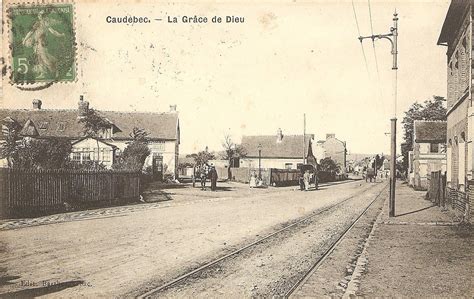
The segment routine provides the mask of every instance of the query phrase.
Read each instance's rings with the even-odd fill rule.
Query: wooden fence
[[[27,217],[75,209],[80,209],[95,206],[104,206],[138,199],[140,194],[140,173],[136,172],[116,171],[94,171],[72,170],[31,170],[9,169],[0,169],[0,197],[2,212],[2,217]]]
[[[260,171],[264,184],[268,185],[281,186],[298,185],[301,174],[300,170],[296,169],[286,169],[266,168],[262,168]],[[255,172],[258,176],[259,171],[258,168],[231,168],[231,176],[232,180],[237,182],[248,183],[250,179],[250,175]],[[335,174],[329,172],[323,171],[318,171],[318,182],[321,183],[343,180],[347,179],[345,175],[336,176]]]
[[[466,192],[449,187],[446,184],[446,176],[441,173],[441,170],[436,172],[431,172],[428,176],[428,189],[427,196],[429,200],[441,207],[451,209],[459,215],[462,215],[464,220],[468,222],[473,223],[474,212],[473,208],[474,202],[474,180],[468,180],[467,183]]]
[[[301,176],[301,171],[298,169],[278,169],[272,168],[271,171],[271,178],[270,183],[274,186],[284,186],[299,185],[299,180]]]
[[[231,180],[243,183],[249,183],[250,179],[250,176],[254,173],[258,176],[259,172],[259,168],[251,168],[244,167],[240,168],[231,168]],[[260,171],[261,176],[263,181],[265,185],[270,185],[271,169],[267,168],[261,168]]]
[[[464,214],[467,207],[468,196],[465,192],[457,190],[453,188],[447,187],[446,190],[446,205],[453,210],[461,214]]]

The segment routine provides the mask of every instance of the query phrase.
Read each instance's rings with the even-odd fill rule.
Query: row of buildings
[[[90,104],[81,96],[76,109],[43,109],[42,100],[34,99],[31,109],[0,109],[0,119],[4,125],[8,122],[14,122],[22,128],[20,132],[20,136],[40,139],[55,138],[63,138],[69,140],[72,145],[71,162],[84,163],[90,161],[98,161],[107,167],[111,167],[117,157],[132,139],[131,133],[135,127],[147,131],[151,155],[145,160],[145,167],[152,167],[155,174],[161,177],[166,174],[178,177],[178,162],[180,139],[179,115],[175,105],[170,106],[170,111],[166,113],[156,113],[105,111],[98,111],[100,115],[110,123],[110,128],[103,133],[98,140],[91,138],[84,137],[83,126],[78,120],[87,113]],[[346,144],[336,138],[334,134],[328,134],[325,140],[314,141],[314,135],[284,135],[280,128],[276,136],[243,136],[242,145],[247,150],[247,156],[240,160],[240,167],[258,167],[260,161],[261,168],[281,168],[296,169],[299,163],[303,163],[303,158],[319,160],[329,156],[340,165],[341,169],[345,171],[346,161]],[[0,166],[6,166],[6,158],[0,161]]]
[[[284,135],[282,129],[279,128],[276,135],[243,136],[241,144],[248,154],[240,160],[240,167],[255,168],[259,167],[264,168],[297,169],[300,164],[318,162],[325,158],[332,158],[340,168],[343,174],[346,170],[346,156],[347,152],[346,143],[336,138],[335,134],[327,134],[325,140],[315,140],[315,134],[297,135]]]
[[[179,176],[178,165],[180,134],[179,114],[175,105],[170,106],[170,111],[166,113],[156,113],[105,111],[97,111],[111,126],[97,138],[84,137],[84,127],[79,120],[86,115],[89,109],[89,102],[81,96],[77,105],[77,109],[44,109],[42,101],[38,99],[33,100],[31,109],[0,109],[0,120],[5,127],[8,122],[12,122],[21,127],[20,136],[28,138],[42,139],[53,138],[62,138],[70,141],[72,145],[71,162],[84,163],[92,161],[98,161],[106,167],[110,168],[121,153],[132,139],[132,132],[135,127],[147,131],[148,146],[152,152],[145,162],[145,167],[151,167],[154,174],[160,179],[166,174],[175,178]],[[300,135],[284,135],[280,128],[276,135],[243,136],[242,145],[248,154],[233,167],[264,168],[279,168],[294,169],[305,161],[314,162],[330,156],[339,166],[343,173],[346,168],[346,143],[336,138],[334,134],[327,134],[326,140],[315,140],[314,134]],[[6,166],[7,162],[5,158],[0,161],[0,166]],[[1,131],[5,134],[5,128]]]
[[[474,132],[474,109],[473,105],[474,79],[474,23],[474,1],[458,0],[452,0],[447,12],[437,43],[438,45],[446,47],[447,95],[447,122],[434,122],[420,121],[414,123],[414,146],[409,158],[409,176],[410,184],[416,188],[427,189],[427,176],[433,171],[440,171],[446,174],[446,188],[444,193],[447,200],[453,207],[464,214],[465,219],[472,222],[472,206],[474,202],[474,156],[473,148]]]

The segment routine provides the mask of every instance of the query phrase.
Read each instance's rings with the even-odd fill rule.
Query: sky
[[[246,1],[194,3],[135,1],[109,2],[75,1],[75,20],[78,78],[76,82],[55,84],[45,90],[35,91],[21,91],[3,78],[3,105],[7,108],[30,108],[33,99],[40,98],[45,109],[76,108],[79,95],[84,95],[92,107],[101,110],[167,112],[170,105],[176,104],[180,115],[181,137],[180,152],[184,154],[202,150],[207,146],[212,150],[222,150],[221,143],[227,133],[238,143],[243,135],[274,135],[280,127],[284,134],[303,134],[303,114],[306,114],[306,133],[316,134],[316,139],[324,139],[327,133],[335,133],[337,138],[346,141],[349,153],[388,153],[390,149],[390,119],[393,115],[393,75],[390,43],[386,40],[364,40],[363,45],[367,61],[366,69],[351,1],[328,1],[309,2],[287,1],[255,3]],[[397,118],[399,144],[402,137],[401,123],[404,111],[415,101],[423,102],[435,95],[446,96],[446,48],[436,44],[450,1],[370,1],[373,34],[389,34],[394,10],[399,14],[399,56]],[[368,1],[355,1],[354,5],[361,35],[371,35]],[[145,16],[151,19],[163,19],[147,24],[108,24],[106,16]],[[244,18],[244,23],[211,23],[212,16],[238,16]],[[205,16],[210,20],[205,24],[181,23],[183,15]],[[8,56],[8,29],[3,37],[3,52]],[[167,23],[167,17],[178,16],[179,24]],[[378,73],[375,61],[377,56]]]

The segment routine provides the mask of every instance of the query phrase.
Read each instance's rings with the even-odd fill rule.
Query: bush
[[[55,169],[64,168],[68,165],[69,157],[72,147],[69,141],[57,138],[52,139],[26,139],[19,145],[18,145],[15,153],[12,158],[13,162],[13,167],[27,169]]]

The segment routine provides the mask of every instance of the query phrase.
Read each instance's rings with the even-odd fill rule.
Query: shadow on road
[[[84,281],[78,280],[76,281],[71,281],[59,283],[53,285],[17,291],[0,294],[0,298],[34,298],[40,296],[42,296],[61,291],[68,288],[75,287],[84,283]]]
[[[15,284],[15,282],[10,282],[13,280],[15,280],[21,277],[19,276],[3,276],[1,277],[0,278],[0,286],[11,285],[11,284]]]

